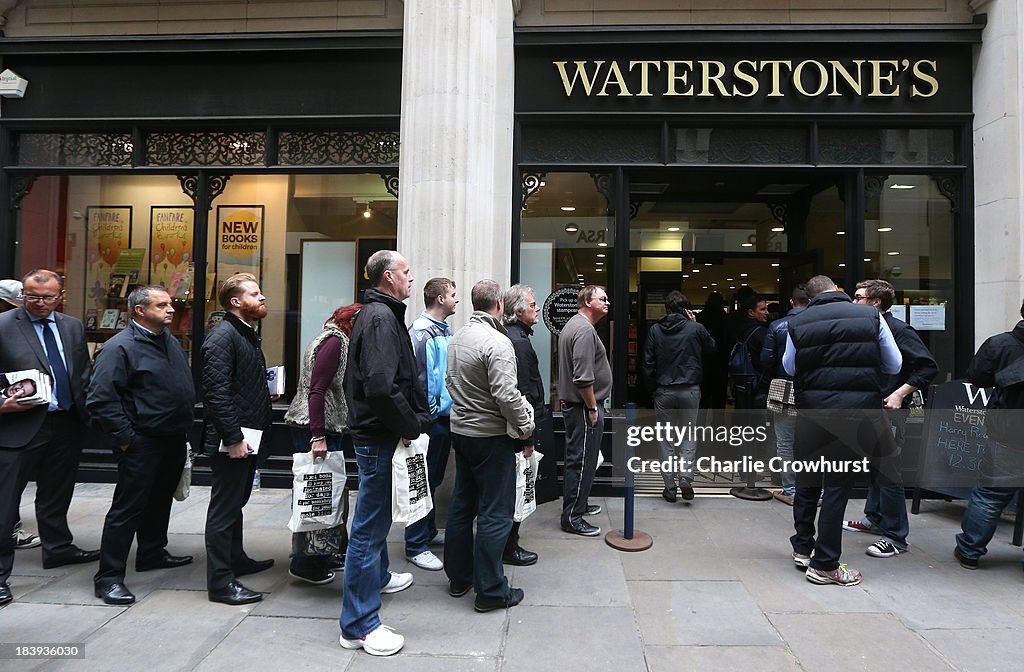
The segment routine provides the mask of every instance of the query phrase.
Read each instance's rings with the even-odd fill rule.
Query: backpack
[[[1024,435],[1024,357],[1019,357],[995,373],[995,392],[988,406],[985,422],[988,435],[1001,442],[1017,444]]]
[[[728,362],[728,371],[734,379],[734,385],[744,387],[753,386],[760,374],[754,365],[749,351],[748,344],[753,335],[760,327],[756,327],[750,332],[745,340],[734,343]]]

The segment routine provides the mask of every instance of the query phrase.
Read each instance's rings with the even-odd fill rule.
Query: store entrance
[[[651,407],[651,382],[644,373],[644,348],[649,328],[666,313],[665,300],[670,291],[682,291],[699,317],[707,309],[703,321],[718,343],[718,354],[705,360],[705,378],[723,380],[733,332],[728,326],[746,293],[752,291],[768,302],[771,320],[785,314],[793,287],[819,272],[842,278],[846,211],[838,189],[842,175],[807,171],[702,171],[664,169],[634,172],[630,177],[629,317],[626,349],[627,401],[645,409]],[[722,407],[729,402],[725,396],[706,399],[702,406]]]

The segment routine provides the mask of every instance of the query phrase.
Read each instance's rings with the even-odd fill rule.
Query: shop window
[[[193,311],[201,311],[208,329],[224,317],[216,298],[218,284],[234,272],[247,271],[256,275],[267,298],[269,313],[262,325],[263,347],[269,365],[285,365],[289,379],[294,381],[302,351],[336,307],[354,302],[366,285],[361,266],[374,250],[396,247],[397,203],[392,176],[373,174],[334,175],[236,175],[226,179],[223,192],[214,200],[208,216],[207,263],[203,278],[206,289],[202,297],[196,293],[193,201],[183,193],[180,179],[174,175],[40,176],[23,201],[16,227],[18,274],[37,267],[53,269],[65,277],[66,292],[62,310],[84,321],[93,352],[127,322],[127,296],[134,284],[164,284],[175,301],[176,314],[171,330],[191,354]]]
[[[954,369],[954,321],[958,315],[953,280],[953,255],[954,219],[949,198],[942,193],[936,180],[928,175],[905,174],[866,178],[866,189],[864,278],[879,278],[889,281],[896,289],[896,300],[892,312],[915,328],[938,362],[942,382]]]
[[[821,272],[833,278],[841,286],[845,275],[845,237],[847,233],[846,227],[845,206],[839,195],[839,189],[833,186],[818,193],[811,200],[805,227],[806,249],[818,259]]]
[[[615,296],[610,283],[614,275],[614,220],[609,203],[611,181],[607,175],[582,173],[549,173],[523,176],[525,193],[520,230],[520,282],[532,286],[537,303],[542,306],[552,293],[563,287],[580,287],[592,284],[606,286],[612,302],[628,298]],[[557,399],[557,343],[545,322],[546,314],[542,314],[542,320],[534,329],[533,344],[538,356],[542,378],[547,381],[552,399]],[[614,355],[610,344],[611,319],[607,318],[595,326],[612,359]]]

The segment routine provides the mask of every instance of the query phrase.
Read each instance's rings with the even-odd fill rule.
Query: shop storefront
[[[371,34],[195,37],[191,38],[4,40],[4,65],[29,81],[34,95],[4,101],[0,126],[1,191],[10,208],[0,209],[0,277],[18,277],[30,268],[54,268],[67,279],[63,311],[85,322],[90,351],[94,352],[127,321],[127,296],[134,284],[163,284],[172,296],[177,314],[171,328],[190,356],[197,382],[203,336],[224,315],[216,300],[217,284],[235,272],[251,272],[259,279],[270,309],[261,331],[268,365],[284,365],[292,391],[302,350],[337,306],[352,303],[366,286],[362,264],[377,249],[396,247],[402,36],[379,32]],[[83,461],[97,463],[95,477],[105,478],[107,456],[97,441]]]
[[[751,28],[521,30],[516,33],[516,164],[521,180],[521,202],[514,206],[520,280],[539,289],[538,301],[559,287],[593,283],[606,285],[612,298],[611,319],[599,326],[612,360],[616,380],[610,406],[649,405],[640,362],[648,326],[664,313],[663,299],[670,290],[681,290],[699,310],[716,291],[729,305],[745,285],[784,308],[794,285],[816,274],[828,274],[849,291],[862,278],[886,278],[897,288],[896,314],[916,327],[940,363],[942,380],[961,375],[974,350],[970,302],[973,295],[972,46],[980,41],[980,25],[904,28]],[[554,339],[541,339],[540,360],[554,369]]]

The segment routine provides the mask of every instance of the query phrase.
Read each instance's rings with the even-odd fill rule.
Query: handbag
[[[429,441],[429,436],[423,433],[406,447],[401,439],[396,447],[392,462],[392,521],[408,525],[422,519],[433,509],[433,505],[429,485],[426,458]]]
[[[521,451],[515,455],[516,481],[516,503],[513,518],[513,522],[521,522],[535,511],[537,507],[536,488],[536,480],[540,461],[544,456],[535,450],[530,457],[524,457]]]
[[[186,441],[185,448],[185,460],[181,475],[175,490],[172,497],[177,501],[184,501],[189,497],[192,472],[192,450],[190,444]]]
[[[331,528],[344,524],[344,504],[342,500],[344,496],[347,477],[343,453],[339,451],[328,452],[325,458],[314,458],[311,452],[293,453],[293,466],[292,511],[287,528],[293,532],[306,532]]]
[[[781,378],[771,380],[768,393],[767,408],[776,413],[785,413],[786,415],[793,416],[797,415],[795,397],[795,393],[793,381]]]

